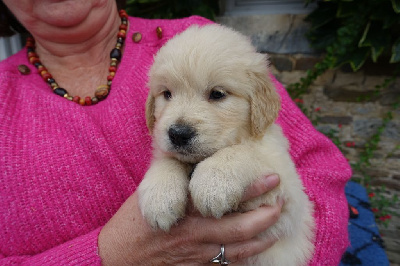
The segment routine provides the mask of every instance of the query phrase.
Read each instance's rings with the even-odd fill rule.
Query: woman
[[[211,22],[199,17],[176,20],[149,20],[127,17],[125,12],[118,12],[115,0],[68,1],[34,0],[15,1],[3,0],[7,7],[33,36],[21,52],[0,63],[0,202],[0,264],[58,265],[95,264],[113,265],[206,264],[215,257],[223,264],[217,253],[224,251],[225,259],[233,263],[241,259],[258,253],[273,245],[275,239],[261,240],[255,236],[274,223],[279,216],[281,206],[265,206],[248,213],[228,215],[219,220],[201,217],[194,211],[188,210],[188,216],[168,233],[152,231],[143,219],[138,206],[136,189],[148,166],[151,155],[151,146],[144,119],[144,105],[147,94],[146,82],[148,69],[152,62],[152,57],[167,40],[192,24],[205,24]],[[316,252],[311,264],[337,264],[347,244],[347,207],[343,192],[344,184],[350,175],[348,164],[332,143],[316,132],[292,102],[280,84],[276,82],[283,106],[279,121],[291,144],[291,153],[311,199],[315,202],[315,217],[318,228],[316,236]],[[266,193],[279,183],[279,177],[260,177],[260,181],[248,189],[244,200]]]

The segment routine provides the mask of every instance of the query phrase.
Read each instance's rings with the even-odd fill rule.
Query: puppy
[[[146,105],[146,113],[147,125],[153,138],[154,157],[150,167],[138,189],[140,207],[145,218],[152,227],[168,231],[179,219],[184,217],[189,194],[195,207],[205,216],[220,218],[223,214],[234,211],[245,212],[263,205],[275,205],[280,197],[285,201],[279,221],[263,233],[261,237],[274,237],[280,239],[275,245],[259,255],[248,259],[242,263],[246,265],[305,265],[312,255],[314,222],[312,212],[312,205],[303,190],[303,186],[288,152],[288,143],[279,126],[274,123],[280,108],[280,99],[269,77],[267,57],[257,53],[249,40],[241,34],[220,25],[208,25],[202,27],[192,26],[166,43],[158,52],[149,73],[149,83],[150,91]],[[280,177],[280,185],[269,193],[244,203],[240,202],[246,188],[258,178],[276,172]]]

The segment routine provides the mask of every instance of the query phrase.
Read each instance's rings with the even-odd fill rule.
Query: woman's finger
[[[248,187],[246,189],[241,201],[244,202],[262,195],[262,194],[266,193],[274,188],[279,185],[280,181],[280,179],[278,175],[274,174],[272,175],[266,176],[258,179],[258,180],[254,182]]]
[[[194,236],[201,242],[206,243],[223,243],[225,244],[242,242],[253,238],[258,234],[264,231],[275,223],[279,219],[282,205],[280,201],[276,206],[263,206],[251,211],[244,213],[234,213],[224,216],[220,219],[210,218],[204,218],[192,219],[196,222],[197,219],[198,224],[194,224],[192,228],[197,228],[195,232],[193,232]],[[198,229],[202,227],[202,231]]]
[[[277,239],[269,238],[263,238],[255,237],[255,238],[237,243],[227,244],[224,245],[224,254],[225,258],[232,263],[235,263],[243,260],[249,257],[254,256],[264,251],[269,248],[276,243]],[[202,247],[204,247],[204,263],[206,263],[217,256],[221,251],[221,244],[206,244]]]

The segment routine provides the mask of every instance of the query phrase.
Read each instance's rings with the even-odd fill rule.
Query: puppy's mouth
[[[196,163],[202,160],[206,157],[205,154],[198,149],[199,145],[197,136],[198,136],[196,129],[192,126],[187,124],[181,123],[177,123],[179,124],[174,124],[169,127],[167,132],[168,138],[168,152],[170,153],[179,160],[188,162],[192,163]]]

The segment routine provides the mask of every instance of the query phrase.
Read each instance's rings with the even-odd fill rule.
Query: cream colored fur
[[[263,233],[264,237],[274,236],[280,239],[275,245],[261,254],[244,261],[244,265],[305,265],[312,255],[313,247],[314,223],[312,213],[312,205],[303,190],[303,186],[288,152],[288,143],[279,126],[274,123],[280,107],[279,98],[268,75],[268,64],[266,56],[258,53],[246,37],[230,29],[217,25],[209,25],[200,28],[194,25],[171,40],[161,48],[150,71],[149,82],[150,91],[146,108],[147,124],[154,141],[154,158],[148,171],[139,187],[140,207],[144,216],[152,227],[168,231],[179,219],[184,217],[188,196],[192,198],[194,206],[205,216],[221,217],[225,213],[233,211],[247,211],[264,204],[275,205],[279,197],[284,198],[285,202],[280,219],[276,224]],[[278,173],[281,180],[279,187],[268,193],[249,202],[239,203],[246,188],[258,178],[273,173]],[[178,147],[172,143],[168,133],[170,127],[177,124],[187,125],[196,132],[185,147]],[[215,95],[225,95],[216,99]]]

